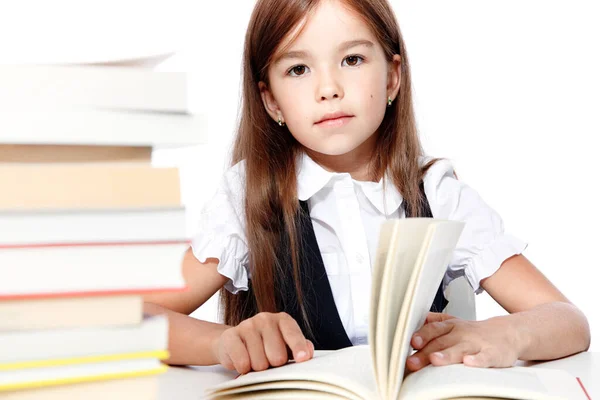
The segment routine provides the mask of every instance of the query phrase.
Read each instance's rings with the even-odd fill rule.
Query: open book
[[[440,367],[428,366],[414,373],[405,374],[405,363],[412,350],[410,344],[411,337],[424,323],[429,310],[465,223],[425,218],[409,218],[387,221],[382,225],[376,259],[373,269],[370,315],[369,345],[355,346],[336,351],[316,352],[314,359],[301,363],[294,363],[260,372],[252,372],[207,390],[207,398],[218,399],[251,398],[293,399],[443,399],[468,398],[551,399],[586,399],[586,395],[575,378],[565,371],[522,367],[487,369],[469,367],[459,364]]]

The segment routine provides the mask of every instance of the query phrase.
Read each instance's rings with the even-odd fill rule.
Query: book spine
[[[186,290],[188,288],[184,286],[185,287],[172,287],[140,289],[122,290],[104,290],[92,291],[70,292],[55,292],[33,293],[0,296],[0,301],[29,300],[51,298],[71,298],[82,297],[111,296],[137,294],[145,294],[157,292],[177,292]]]
[[[128,360],[154,358],[161,360],[167,359],[170,353],[166,350],[157,350],[155,351],[150,351],[130,353],[87,356],[82,357],[59,359],[41,360],[18,362],[0,364],[0,371],[5,371],[21,369],[51,367],[56,367],[68,365],[96,363]]]

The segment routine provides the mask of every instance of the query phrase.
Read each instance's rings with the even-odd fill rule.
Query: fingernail
[[[474,362],[475,360],[475,356],[471,355],[467,356],[465,358],[466,363],[467,362]]]
[[[414,340],[415,345],[419,347],[422,346],[423,342],[423,340],[420,336],[416,336],[415,335]]]
[[[296,356],[297,359],[302,359],[306,356],[306,352],[304,351],[299,351]]]
[[[408,363],[412,363],[411,364],[416,366],[420,364],[420,362],[418,358],[416,357],[410,357],[408,361],[410,362]]]
[[[436,352],[432,354],[436,357],[442,359],[444,358],[444,354],[440,352]]]

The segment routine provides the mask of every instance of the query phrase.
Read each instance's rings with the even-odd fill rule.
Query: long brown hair
[[[245,162],[245,220],[249,251],[249,264],[252,275],[250,292],[240,292],[234,295],[223,288],[221,292],[225,323],[234,326],[258,312],[277,312],[276,293],[276,277],[283,273],[277,255],[282,244],[291,250],[296,290],[305,324],[310,327],[303,305],[299,274],[298,239],[296,217],[299,208],[296,174],[296,156],[302,148],[285,126],[281,127],[270,118],[263,105],[258,86],[261,81],[268,85],[268,68],[276,51],[291,30],[301,24],[316,8],[321,0],[258,0],[251,17],[246,34],[243,61],[243,88],[240,120],[231,163]],[[410,71],[404,43],[395,16],[387,0],[343,0],[344,4],[363,18],[377,38],[390,63],[394,54],[401,55],[401,84],[397,99],[387,111],[377,133],[378,139],[370,167],[371,174],[376,179],[387,171],[392,181],[404,198],[405,205],[413,216],[419,215],[423,202],[419,186],[425,172],[436,160],[422,167],[418,163],[423,153],[417,132],[412,103]],[[289,239],[289,243],[281,243],[282,234]]]

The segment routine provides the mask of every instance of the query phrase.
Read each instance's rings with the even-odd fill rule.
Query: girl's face
[[[335,0],[323,0],[306,24],[302,32],[283,54],[278,50],[268,72],[270,86],[259,83],[264,105],[275,122],[281,117],[296,140],[310,151],[324,158],[372,150],[376,137],[375,133],[383,120],[389,95],[393,101],[399,90],[400,78],[400,55],[395,55],[392,63],[388,62],[381,46],[367,25],[355,14]],[[287,38],[279,48],[283,48],[290,42]],[[296,33],[291,31],[289,37]]]

